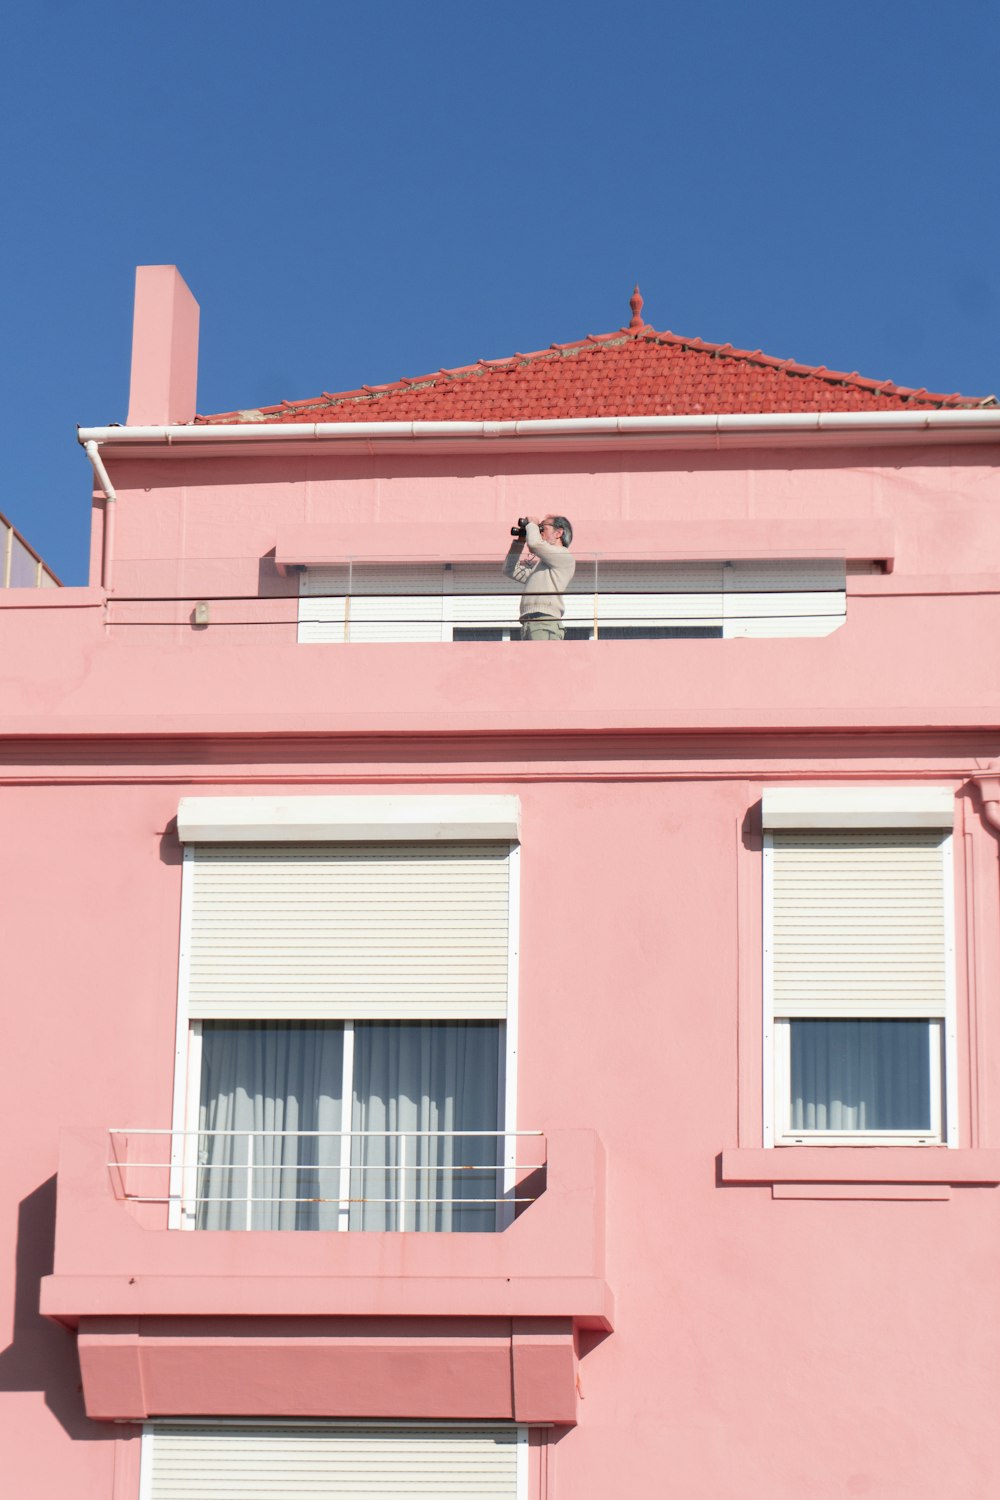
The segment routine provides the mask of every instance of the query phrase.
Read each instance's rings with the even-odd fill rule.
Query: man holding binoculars
[[[572,527],[566,517],[550,515],[544,518],[522,517],[511,531],[512,541],[503,565],[503,573],[522,586],[520,620],[522,641],[564,639],[565,632],[562,623],[564,608],[563,594],[575,572],[575,561],[568,550],[572,539]]]

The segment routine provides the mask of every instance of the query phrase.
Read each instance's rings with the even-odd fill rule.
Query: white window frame
[[[197,1159],[202,1051],[202,1024],[190,1016],[190,958],[194,892],[194,847],[189,844],[183,850],[178,985],[168,1211],[168,1229],[196,1229]],[[499,1022],[498,1091],[501,1119],[498,1129],[505,1132],[503,1170],[503,1202],[497,1206],[497,1231],[508,1228],[515,1218],[517,1170],[517,1078],[520,923],[520,843],[512,839],[508,859],[508,927],[507,1010],[505,1019]],[[344,1020],[343,1100],[350,1100],[353,1081],[353,1020]],[[350,1150],[342,1154],[341,1198],[346,1203],[349,1196]],[[348,1231],[349,1210],[345,1206],[338,1215],[338,1230]],[[475,804],[514,802],[508,798],[476,798]],[[350,1132],[350,1110],[342,1111],[342,1130]],[[412,799],[406,801],[444,803],[444,798]],[[252,838],[260,838],[260,828],[255,826]],[[258,799],[231,799],[248,803]],[[277,799],[283,802],[305,799]]]
[[[523,1423],[401,1420],[325,1419],[210,1417],[203,1418],[179,1416],[148,1420],[143,1423],[140,1444],[140,1471],[138,1500],[153,1500],[156,1430],[163,1425],[226,1427],[287,1427],[291,1430],[302,1429],[383,1429],[395,1431],[410,1429],[449,1430],[492,1430],[515,1433],[515,1500],[529,1500],[529,1426]]]
[[[957,1002],[955,932],[954,831],[943,819],[953,817],[953,792],[938,788],[785,788],[765,793],[763,847],[763,1011],[762,1044],[763,1147],[803,1145],[959,1146]],[[790,1129],[790,1017],[774,1017],[774,830],[819,828],[852,830],[882,828],[908,829],[921,826],[939,828],[942,836],[943,945],[945,968],[945,998],[942,1016],[925,1018],[939,1045],[930,1045],[931,1129],[927,1131],[809,1131]],[[852,1019],[846,1008],[828,1019]]]
[[[866,1131],[794,1130],[789,1123],[791,1078],[790,1051],[792,1016],[773,1020],[772,1072],[774,1093],[773,1120],[773,1141],[765,1141],[765,1145],[938,1145],[947,1144],[942,1109],[942,1095],[948,1091],[942,1074],[946,1071],[942,1041],[944,1018],[913,1018],[926,1021],[930,1034],[930,1126],[928,1130]],[[844,1015],[829,1018],[844,1021],[854,1018]]]

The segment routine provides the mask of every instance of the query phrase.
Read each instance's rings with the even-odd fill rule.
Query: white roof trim
[[[954,793],[950,787],[782,787],[765,790],[762,800],[764,829],[840,828],[849,829],[882,828],[951,828],[954,821]]]
[[[519,800],[516,796],[386,795],[184,797],[180,801],[176,820],[180,842],[265,842],[519,839]]]
[[[802,434],[902,432],[911,435],[938,430],[957,440],[964,433],[977,432],[994,440],[1000,424],[1000,407],[908,410],[619,416],[525,419],[291,423],[251,422],[133,426],[119,425],[78,429],[78,441],[121,446],[140,444],[185,445],[241,443],[250,440],[284,444],[309,440],[437,439],[447,437],[479,439],[554,436],[726,434],[731,433],[778,432]]]

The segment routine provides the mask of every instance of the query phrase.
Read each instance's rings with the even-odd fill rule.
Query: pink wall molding
[[[694,521],[630,522],[626,527],[591,529],[591,537],[582,536],[573,550],[581,560],[596,552],[602,559],[739,559],[828,557],[883,562],[890,572],[896,548],[893,527],[864,517],[831,522],[761,517],[752,520]],[[276,531],[275,555],[279,570],[294,565],[315,566],[347,560],[424,560],[497,561],[507,543],[504,522],[405,521],[388,527],[382,521],[365,522],[283,524]]]

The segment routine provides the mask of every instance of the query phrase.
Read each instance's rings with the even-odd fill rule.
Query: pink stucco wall
[[[846,627],[817,640],[569,643],[542,657],[491,645],[297,647],[292,623],[264,631],[132,626],[99,587],[0,602],[0,678],[5,726],[2,807],[7,1082],[2,1231],[0,1369],[14,1494],[136,1500],[135,1432],[85,1417],[75,1332],[38,1314],[40,1277],[55,1268],[47,1312],[88,1319],[88,1359],[110,1335],[100,1318],[133,1316],[133,1338],[181,1335],[193,1319],[237,1316],[211,1278],[261,1277],[261,1311],[307,1319],[347,1315],[352,1289],[324,1286],[322,1237],[262,1235],[236,1247],[139,1227],[81,1165],[107,1126],[170,1124],[181,857],[172,824],[179,797],[194,788],[219,794],[473,790],[517,794],[522,810],[519,1125],[598,1141],[606,1176],[581,1171],[579,1213],[544,1232],[546,1204],[529,1209],[515,1232],[547,1243],[484,1270],[455,1239],[417,1248],[419,1266],[363,1246],[338,1247],[371,1315],[473,1317],[472,1307],[420,1302],[422,1275],[484,1281],[476,1314],[508,1352],[531,1276],[602,1281],[611,1332],[589,1308],[570,1350],[563,1325],[584,1307],[581,1287],[530,1307],[563,1321],[540,1356],[579,1377],[573,1419],[550,1432],[546,1500],[673,1494],[692,1500],[993,1497],[1000,1489],[993,1428],[1000,1352],[1000,1009],[1000,891],[996,836],[983,824],[973,780],[1000,751],[996,626],[1000,555],[995,454],[987,448],[525,455],[130,459],[117,462],[116,595],[256,593],[281,526],[353,524],[391,543],[393,524],[422,524],[446,557],[448,515],[495,526],[499,553],[511,515],[560,508],[577,522],[581,553],[640,527],[670,554],[672,528],[715,522],[723,556],[727,523],[766,522],[774,553],[801,549],[802,527],[841,525],[859,540],[892,535],[895,572],[852,581]],[[752,812],[767,784],[843,780],[947,783],[956,791],[960,1150],[865,1150],[862,1170],[833,1156],[769,1174],[760,1152],[760,851]],[[203,1329],[220,1362],[232,1325]],[[328,1323],[318,1335],[335,1351],[345,1329]],[[297,1347],[289,1336],[283,1357],[293,1385]],[[291,1262],[296,1303],[280,1303]],[[524,1280],[502,1296],[490,1275]]]

